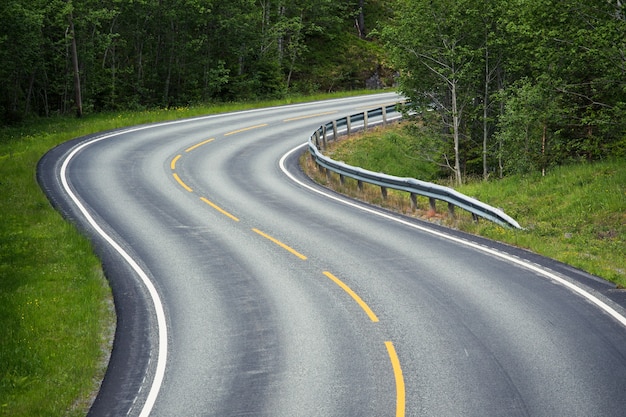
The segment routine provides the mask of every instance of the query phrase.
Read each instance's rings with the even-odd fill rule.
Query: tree
[[[24,2],[19,0],[7,0],[0,3],[0,63],[0,77],[2,81],[0,85],[0,120],[7,122],[17,121],[31,111],[36,94],[35,90],[37,77],[42,68],[41,46],[43,42],[43,35],[41,30],[44,20],[45,3],[41,1]]]
[[[77,117],[82,117],[83,113],[83,106],[81,89],[81,85],[79,65],[77,45],[73,14],[71,7],[71,0],[68,0],[69,12],[68,10],[69,33],[71,48],[71,55],[72,69],[74,81],[74,89],[76,112]]]
[[[384,35],[397,65],[402,72],[399,89],[421,110],[430,106],[440,113],[445,127],[452,137],[453,155],[451,159],[444,155],[447,164],[453,173],[457,184],[462,184],[461,156],[460,148],[465,108],[472,103],[474,96],[474,88],[472,84],[476,74],[475,62],[477,57],[477,48],[480,44],[476,27],[476,14],[472,12],[471,1],[467,0],[458,1],[448,0],[433,2],[426,0],[406,0],[398,2],[394,25],[385,29]]]
[[[626,126],[620,113],[626,98],[623,48],[626,30],[620,1],[610,2],[603,0],[575,1],[565,4],[555,1],[517,0],[504,16],[508,49],[512,51],[507,64],[508,70],[514,79],[525,79],[531,84],[542,83],[535,90],[542,90],[558,107],[558,117],[554,118],[555,110],[552,106],[539,107],[551,110],[541,118],[550,122],[547,126],[547,135],[554,139],[555,160],[559,163],[582,158],[595,159],[605,156],[612,145],[624,140]],[[508,126],[504,124],[500,127],[504,130]],[[509,98],[517,96],[510,93]]]
[[[554,151],[557,146],[558,136],[552,129],[563,116],[561,112],[563,107],[556,96],[552,94],[549,87],[541,82],[532,82],[528,79],[521,79],[507,90],[504,100],[506,104],[504,112],[500,117],[500,131],[497,139],[502,143],[500,155],[503,161],[503,167],[507,172],[524,174],[540,170],[543,176],[548,167],[556,163]]]
[[[356,22],[357,29],[358,31],[359,37],[363,39],[367,37],[367,32],[365,22],[365,0],[358,0],[358,12]]]
[[[621,0],[576,0],[565,3],[555,0],[480,1],[476,0],[397,0],[393,5],[395,17],[382,33],[400,74],[400,89],[412,102],[418,115],[431,108],[441,115],[443,147],[429,145],[428,149],[442,149],[441,160],[454,174],[457,183],[461,183],[463,173],[480,173],[487,179],[491,164],[498,162],[501,172],[525,172],[535,169],[545,171],[549,166],[583,158],[593,160],[625,151],[626,147],[626,122],[623,117],[626,106],[626,16]]]

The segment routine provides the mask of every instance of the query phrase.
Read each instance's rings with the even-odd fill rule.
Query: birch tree
[[[402,93],[409,97],[419,110],[430,107],[439,112],[444,125],[451,137],[452,155],[441,155],[452,172],[457,184],[461,184],[463,180],[460,147],[461,138],[466,134],[462,130],[465,108],[471,104],[474,97],[474,88],[473,83],[476,73],[474,62],[477,57],[477,48],[479,44],[471,1],[444,0],[436,2],[425,0],[406,0],[398,3],[394,25],[387,28],[383,33],[398,67],[402,72],[400,87]]]

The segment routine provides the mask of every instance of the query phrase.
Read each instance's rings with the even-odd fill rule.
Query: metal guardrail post
[[[455,216],[455,208],[454,204],[453,204],[449,202],[448,205],[448,212],[450,216],[450,217],[454,218]]]
[[[429,197],[429,205],[431,211],[436,212],[436,199],[432,197]]]
[[[414,193],[410,193],[411,211],[416,211],[418,207],[417,200],[417,195]]]

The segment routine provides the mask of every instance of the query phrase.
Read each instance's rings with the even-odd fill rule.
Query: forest
[[[431,160],[453,174],[458,185],[466,175],[501,176],[512,173],[544,172],[554,166],[574,162],[624,157],[626,153],[626,125],[624,119],[626,108],[626,16],[621,0],[435,0],[399,0],[394,3],[394,17],[382,27],[383,38],[396,68],[400,73],[400,90],[411,99],[422,120],[415,128],[417,139],[408,149]]]
[[[0,6],[0,124],[18,124],[35,117],[185,106],[201,103],[280,98],[293,94],[360,89],[396,88],[409,99],[414,121],[410,126],[413,139],[404,151],[435,164],[461,184],[466,176],[500,177],[513,173],[543,172],[563,163],[625,157],[626,149],[626,13],[620,0],[358,0],[58,0],[4,0]]]
[[[106,110],[185,106],[190,103],[275,98],[293,92],[304,93],[363,88],[365,79],[376,73],[382,49],[379,43],[365,41],[364,21],[365,1],[303,0],[4,0],[0,6],[0,76],[2,80],[0,109],[6,122],[32,114],[43,116],[73,112],[84,113]],[[383,2],[372,5],[377,15]]]

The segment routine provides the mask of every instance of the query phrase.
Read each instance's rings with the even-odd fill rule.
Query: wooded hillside
[[[465,175],[501,176],[507,173],[544,172],[552,166],[572,161],[593,160],[626,154],[626,17],[621,0],[401,0],[393,2],[395,15],[384,28],[384,37],[397,69],[401,71],[401,91],[411,98],[422,119],[416,130],[416,141],[411,151],[439,164],[453,174],[459,184]]]
[[[367,13],[377,20],[383,10],[380,2],[317,0],[4,0],[0,5],[0,113],[5,123],[32,114],[47,116],[60,113],[179,106],[198,102],[240,100],[281,97],[289,91],[304,92],[365,88],[367,80],[382,74],[382,47],[365,40]]]
[[[414,140],[406,152],[439,165],[444,175],[452,174],[460,184],[466,175],[499,176],[545,170],[566,162],[626,156],[626,13],[621,0],[361,0],[3,0],[0,5],[0,122],[7,125],[31,116],[185,106],[196,103],[285,97],[289,93],[307,93],[390,86],[397,82],[401,92],[410,98],[420,118],[413,126]]]

